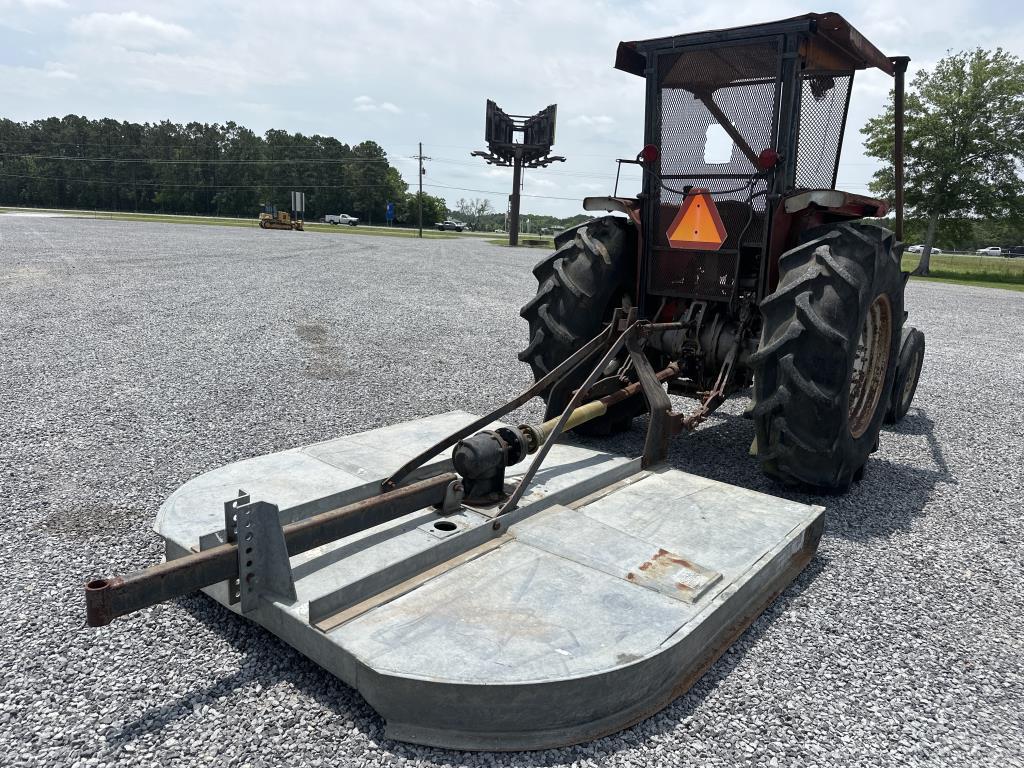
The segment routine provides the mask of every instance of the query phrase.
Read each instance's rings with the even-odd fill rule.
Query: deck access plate
[[[386,720],[386,734],[400,740],[463,749],[535,749],[583,741],[621,729],[659,710],[687,689],[809,561],[820,539],[824,509],[772,497],[667,468],[641,471],[637,461],[572,444],[556,445],[519,507],[496,532],[492,510],[464,509],[447,516],[428,508],[363,533],[291,558],[296,601],[263,600],[247,615],[357,689]],[[331,494],[342,503],[364,497],[378,480],[437,439],[474,419],[469,413],[454,412],[232,464],[193,479],[163,504],[156,523],[171,559],[196,549],[223,527],[223,503],[243,488],[254,498],[279,505],[284,523],[321,510],[310,501]],[[226,582],[205,590],[230,609]]]

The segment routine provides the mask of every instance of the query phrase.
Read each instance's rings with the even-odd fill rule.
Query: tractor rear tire
[[[925,335],[916,328],[905,326],[902,333],[899,355],[897,361],[895,378],[885,419],[886,424],[896,424],[905,417],[912,403],[918,384],[925,354]]]
[[[903,286],[898,247],[890,230],[860,221],[830,224],[808,232],[806,242],[782,255],[779,262],[780,278],[777,290],[761,302],[763,324],[759,350],[750,358],[754,369],[754,418],[758,456],[764,473],[788,485],[803,485],[825,493],[840,493],[861,477],[868,457],[877,447],[879,431],[889,403],[904,316]]]
[[[636,257],[636,233],[631,221],[620,217],[606,216],[562,233],[555,238],[556,251],[538,263],[532,271],[539,283],[537,295],[522,307],[520,314],[529,323],[529,344],[518,356],[531,366],[535,379],[540,379],[599,333],[623,301],[623,297],[632,294],[635,281]],[[607,435],[628,430],[645,405],[642,398],[634,397],[611,408],[605,415],[575,427],[575,432],[588,435]],[[547,405],[546,418],[557,416],[566,406],[573,390],[581,384],[597,360],[593,359],[570,373],[565,385],[547,390],[543,395]]]

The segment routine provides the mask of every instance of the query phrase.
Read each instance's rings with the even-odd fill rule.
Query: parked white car
[[[907,248],[907,252],[914,253],[922,253],[924,249],[924,244],[919,244],[917,245],[913,245]],[[942,250],[938,247],[933,245],[930,251],[933,254],[941,254]]]
[[[329,214],[324,216],[324,222],[333,225],[339,225],[343,224],[353,226],[358,225],[359,218],[344,214],[333,215]]]
[[[976,255],[993,256],[1000,256],[1004,253],[1001,247],[991,246],[989,247],[981,248],[976,251]]]
[[[450,219],[435,223],[438,231],[451,231],[462,232],[467,226],[465,223]]]

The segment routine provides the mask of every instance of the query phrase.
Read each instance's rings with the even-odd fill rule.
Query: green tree
[[[343,212],[383,221],[386,201],[402,201],[408,187],[377,143],[366,141],[352,147],[331,137],[296,134],[271,129],[262,137],[230,121],[224,125],[193,122],[184,125],[165,121],[141,124],[70,116],[20,123],[0,118],[0,204],[112,210],[254,216],[263,201],[288,208],[290,190],[306,191],[307,219]]]
[[[386,153],[379,145],[372,141],[365,141],[352,148],[351,162],[345,165],[344,170],[346,184],[350,184],[353,213],[365,222],[370,223],[375,220],[381,224],[384,219],[387,202],[401,199],[405,194],[407,188],[399,173],[388,164]]]
[[[1024,158],[1024,61],[1000,48],[990,51],[979,49],[953,54],[939,61],[933,71],[919,70],[906,94],[905,127],[905,200],[909,214],[927,221],[922,256],[914,274],[928,275],[930,254],[939,222],[952,217],[1019,217],[1024,210],[1024,196],[1019,171]],[[890,92],[890,102],[885,111],[862,127],[867,154],[884,162],[869,186],[875,193],[894,198],[893,139],[894,109]]]
[[[443,198],[422,193],[423,209],[423,227],[431,227],[446,217],[448,208],[446,202]],[[399,222],[407,225],[414,226],[418,225],[418,207],[420,192],[404,195],[396,209],[396,217]]]

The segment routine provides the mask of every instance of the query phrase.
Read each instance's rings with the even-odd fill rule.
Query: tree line
[[[331,137],[269,130],[262,136],[231,121],[224,124],[156,122],[142,124],[70,115],[27,122],[0,119],[0,205],[254,217],[265,202],[287,210],[292,189],[306,192],[306,219],[342,212],[383,223],[387,202],[395,202],[398,218],[410,218],[416,207],[398,170],[391,166],[383,149],[372,140],[350,145]]]

